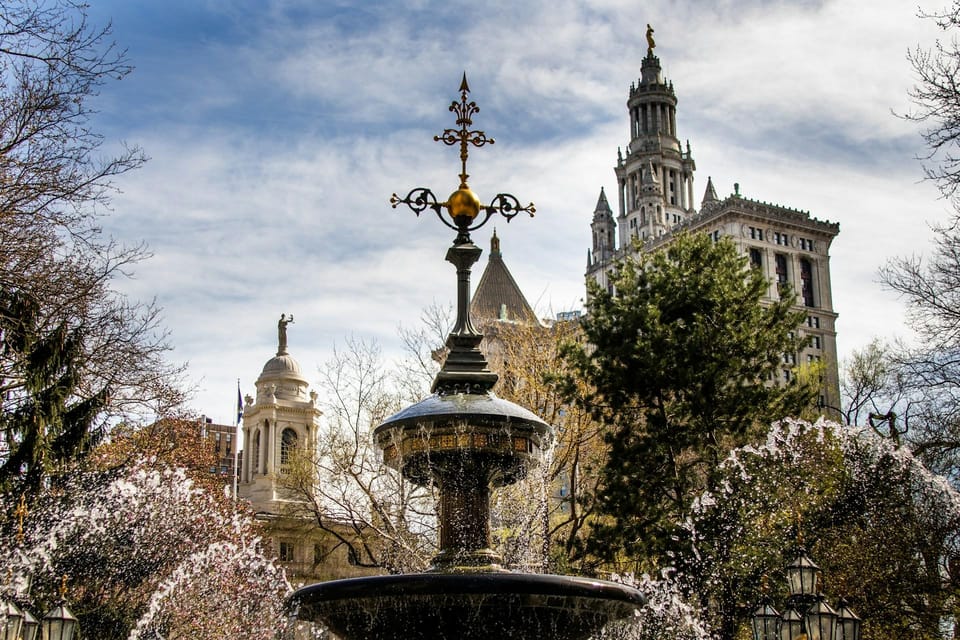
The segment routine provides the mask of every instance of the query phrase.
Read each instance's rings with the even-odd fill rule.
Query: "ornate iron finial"
[[[449,111],[457,115],[455,123],[459,128],[446,128],[441,135],[434,136],[434,141],[440,141],[449,146],[459,145],[461,165],[460,182],[459,188],[441,203],[430,189],[421,187],[413,189],[402,199],[395,192],[391,197],[390,202],[393,208],[404,203],[417,215],[428,208],[433,210],[444,224],[459,232],[454,244],[465,244],[470,242],[469,232],[482,227],[494,213],[500,213],[509,221],[521,212],[526,212],[532,217],[535,212],[534,204],[521,205],[519,200],[511,194],[498,193],[488,205],[482,205],[480,199],[468,186],[467,162],[469,146],[481,147],[496,142],[481,130],[471,130],[472,116],[479,112],[476,102],[467,100],[470,89],[464,72],[460,86],[461,99],[450,104]],[[454,224],[447,221],[442,214],[443,209],[447,210]],[[478,223],[474,223],[480,213],[486,214]]]
[[[502,193],[497,194],[489,205],[481,205],[480,200],[468,185],[467,163],[469,146],[481,147],[495,142],[481,130],[471,130],[472,118],[479,110],[475,102],[468,100],[469,86],[464,72],[460,86],[460,99],[451,103],[449,110],[455,114],[457,128],[449,128],[433,139],[449,146],[460,145],[461,172],[459,188],[441,203],[430,189],[421,187],[413,189],[402,199],[395,192],[390,199],[392,208],[405,203],[417,216],[427,208],[432,209],[444,224],[458,232],[452,246],[448,249],[446,260],[457,268],[457,319],[446,343],[450,351],[431,389],[440,393],[475,393],[489,391],[497,381],[497,374],[489,370],[488,364],[479,347],[483,336],[472,324],[470,316],[470,279],[471,267],[479,258],[481,251],[470,239],[470,232],[481,227],[497,212],[509,221],[521,212],[526,212],[533,217],[535,210],[533,202],[523,207],[514,195]],[[447,210],[452,223],[443,216],[443,209]],[[480,212],[486,214],[477,222]]]
[[[494,138],[488,138],[484,132],[479,130],[472,131],[467,128],[472,124],[472,116],[480,111],[475,101],[468,102],[467,96],[470,91],[464,71],[460,87],[461,97],[459,102],[453,101],[448,110],[457,115],[456,124],[461,127],[457,129],[445,129],[442,134],[434,137],[434,141],[441,141],[449,147],[459,143],[461,164],[460,189],[468,189],[466,166],[468,158],[469,143],[479,147],[495,143]]]

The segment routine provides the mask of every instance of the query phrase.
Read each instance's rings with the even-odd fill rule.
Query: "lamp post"
[[[751,626],[754,640],[860,640],[861,622],[843,599],[839,601],[839,611],[832,608],[820,590],[820,569],[807,555],[804,549],[800,548],[797,556],[786,568],[789,591],[784,612],[780,614],[773,608],[769,596],[764,594],[758,607],[751,616]]]

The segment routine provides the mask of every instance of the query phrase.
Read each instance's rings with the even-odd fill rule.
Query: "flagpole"
[[[238,377],[237,382],[237,412],[236,427],[234,447],[233,478],[233,498],[235,505],[238,498],[239,455],[241,432],[240,426],[242,418],[243,406],[242,401],[242,397],[240,389],[240,380]]]

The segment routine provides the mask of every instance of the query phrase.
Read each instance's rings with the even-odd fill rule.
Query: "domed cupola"
[[[256,382],[256,399],[247,396],[243,414],[244,449],[239,494],[250,501],[256,512],[277,514],[282,511],[282,504],[304,499],[284,487],[283,476],[290,472],[299,451],[310,457],[315,449],[321,413],[317,405],[317,393],[309,391],[309,383],[302,373],[300,365],[287,351],[287,326],[293,322],[293,317],[283,314],[278,323],[278,348],[275,356],[266,362]]]
[[[303,402],[307,400],[308,381],[303,377],[299,363],[287,351],[287,325],[293,322],[292,314],[288,319],[284,313],[278,323],[278,350],[276,355],[266,362],[261,373],[256,382],[257,396],[257,404],[268,404],[278,401],[288,400],[292,401]]]

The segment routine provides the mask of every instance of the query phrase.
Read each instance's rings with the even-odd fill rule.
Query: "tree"
[[[706,617],[722,639],[732,639],[760,598],[763,576],[767,576],[777,602],[784,598],[783,568],[795,557],[797,541],[802,541],[825,574],[825,590],[834,600],[843,595],[864,621],[863,639],[897,638],[927,640],[943,638],[941,624],[958,615],[958,553],[960,549],[960,494],[906,451],[867,429],[847,428],[823,420],[815,424],[787,419],[772,426],[763,445],[735,449],[720,466],[715,489],[700,496],[686,523],[695,553],[685,555],[677,578],[704,601]]]
[[[960,140],[960,48],[957,39],[953,37],[946,43],[938,39],[931,50],[919,46],[909,52],[907,57],[915,72],[918,82],[908,94],[917,109],[904,117],[927,125],[922,134],[929,150],[925,170],[928,177],[936,182],[945,196],[953,197],[960,183],[960,155],[956,152]],[[933,20],[944,33],[960,27],[960,1],[953,0],[951,7],[932,13],[920,13],[920,17]]]
[[[570,372],[560,352],[564,344],[582,339],[576,322],[557,322],[549,326],[498,321],[481,321],[485,351],[491,367],[500,377],[493,391],[500,397],[529,409],[554,427],[554,442],[545,452],[542,464],[531,470],[525,481],[495,490],[492,511],[502,552],[509,566],[537,572],[592,572],[596,570],[596,559],[585,552],[584,542],[594,510],[596,493],[607,449],[603,436],[603,426],[583,403],[571,399],[584,397],[583,381],[571,379],[569,384],[563,384]]]
[[[680,233],[663,249],[624,263],[612,277],[614,294],[592,286],[584,328],[585,344],[570,345],[565,352],[573,368],[593,390],[587,398],[591,407],[608,425],[609,456],[602,471],[597,520],[591,536],[592,550],[609,561],[624,561],[628,570],[672,563],[670,556],[682,546],[680,525],[696,495],[709,485],[710,475],[730,449],[749,440],[758,430],[779,416],[800,414],[816,398],[816,380],[803,378],[783,360],[806,344],[798,329],[804,316],[792,309],[793,297],[786,291],[777,302],[761,302],[769,285],[761,273],[750,268],[730,241]],[[789,384],[776,384],[785,371],[792,376]]]
[[[163,361],[168,348],[156,306],[132,301],[113,290],[111,283],[148,255],[143,246],[123,247],[102,235],[98,221],[111,196],[114,178],[141,165],[146,160],[140,149],[128,148],[111,157],[102,155],[103,137],[92,129],[90,101],[109,80],[123,78],[131,69],[124,53],[110,39],[110,26],[98,30],[87,23],[85,6],[72,0],[28,0],[0,5],[0,295],[0,330],[3,336],[0,366],[3,423],[0,482],[9,488],[23,476],[30,486],[60,462],[81,458],[112,421],[146,413],[163,415],[183,399],[178,386],[181,369]]]
[[[230,637],[270,640],[283,623],[283,598],[291,591],[281,569],[267,556],[252,515],[227,504],[190,480],[186,470],[166,467],[154,468],[134,464],[119,470],[77,474],[29,502],[22,545],[17,544],[15,535],[4,536],[0,545],[0,560],[13,577],[30,572],[34,580],[32,592],[23,595],[34,612],[47,610],[56,601],[62,576],[68,576],[68,603],[88,636],[108,640],[176,638],[203,640]],[[0,498],[3,513],[13,512],[12,498]]]
[[[401,408],[400,398],[382,359],[379,345],[350,337],[343,348],[335,349],[332,358],[321,367],[318,390],[326,424],[318,436],[315,451],[294,461],[293,471],[285,477],[285,485],[295,493],[301,506],[318,527],[347,548],[350,562],[356,566],[393,572],[423,571],[436,551],[436,516],[434,498],[429,490],[415,485],[384,465],[372,435],[373,429]]]

